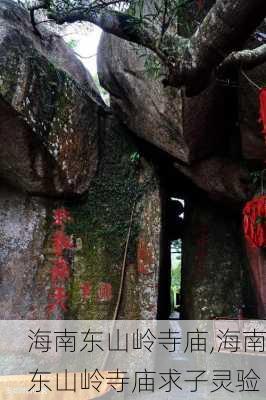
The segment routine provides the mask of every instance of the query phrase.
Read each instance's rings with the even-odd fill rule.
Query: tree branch
[[[95,6],[97,1],[90,3],[84,0],[80,2],[79,7],[71,8],[54,7],[49,12],[49,17],[55,20],[58,24],[71,23],[78,21],[87,21],[101,27],[104,31],[115,35],[121,38],[143,46],[157,54],[168,71],[168,77],[163,81],[165,85],[180,87],[185,86],[188,95],[197,94],[206,87],[214,70],[226,59],[237,62],[243,57],[243,53],[236,53],[265,17],[266,13],[266,0],[217,0],[203,21],[189,40],[179,36],[172,36],[169,32],[161,42],[161,31],[157,25],[145,19],[140,19],[127,14],[110,9],[106,5],[99,8]],[[251,57],[264,60],[264,49],[260,49],[247,57],[246,52],[244,55],[246,59]],[[62,1],[58,0],[58,6],[62,5]]]
[[[266,62],[266,44],[264,44],[254,49],[247,49],[242,51],[236,52],[231,53],[222,63],[219,67],[219,69],[225,69],[231,66],[249,69],[253,68],[265,62]]]
[[[217,0],[207,15],[189,41],[184,57],[181,61],[177,52],[175,59],[177,64],[170,68],[169,80],[168,84],[172,86],[181,86],[185,84],[188,94],[192,95],[196,94],[206,87],[213,71],[233,52],[241,48],[245,42],[263,20],[266,14],[266,0],[254,0],[250,1],[242,0]]]
[[[49,13],[49,17],[54,20],[59,24],[68,23],[72,23],[78,21],[87,21],[102,28],[105,32],[113,34],[123,39],[143,46],[155,52],[162,61],[165,62],[167,57],[166,53],[159,45],[160,30],[158,29],[156,25],[151,23],[120,12],[108,9],[104,9],[97,11],[94,10],[89,7],[74,9],[65,14],[58,13],[53,11]]]

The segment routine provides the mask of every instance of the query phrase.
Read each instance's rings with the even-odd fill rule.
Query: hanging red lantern
[[[251,242],[253,246],[261,248],[266,247],[266,195],[261,195],[255,197],[245,205],[243,212],[243,219],[244,231],[246,239]]]
[[[261,88],[260,91],[259,100],[260,98],[260,117],[259,121],[262,123],[263,127],[262,133],[264,134],[265,142],[266,144],[266,88]]]

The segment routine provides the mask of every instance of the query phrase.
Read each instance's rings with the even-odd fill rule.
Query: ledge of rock
[[[189,178],[196,186],[205,191],[209,198],[215,201],[222,202],[238,203],[246,201],[252,196],[252,184],[250,175],[247,169],[240,162],[236,162],[229,159],[216,157],[208,159],[196,163],[189,167],[181,164],[175,163],[175,168]]]

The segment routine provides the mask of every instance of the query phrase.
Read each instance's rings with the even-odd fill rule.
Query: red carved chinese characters
[[[101,282],[98,289],[97,294],[97,296],[98,300],[103,301],[110,301],[112,298],[112,287],[111,283]]]
[[[141,239],[138,246],[137,254],[138,268],[138,272],[147,275],[151,273],[152,273],[151,268],[152,265],[154,261],[154,259],[150,246],[146,244],[144,240]]]
[[[243,221],[245,237],[253,246],[261,248],[266,247],[266,195],[262,195],[254,198],[245,205],[243,212]]]
[[[70,212],[64,208],[59,208],[55,210],[54,209],[53,215],[54,221],[54,225],[63,225],[71,220]]]
[[[71,216],[68,210],[64,208],[59,208],[53,211],[53,224],[56,228],[56,229],[52,236],[52,244],[55,257],[50,273],[52,293],[50,293],[49,298],[51,300],[47,308],[48,317],[57,312],[63,311],[63,312],[67,311],[67,301],[68,297],[65,286],[70,276],[70,266],[65,257],[65,251],[74,248],[71,237],[66,234],[64,225],[71,221]]]
[[[73,248],[73,244],[71,238],[67,235],[66,235],[64,231],[59,230],[55,232],[52,238],[53,244],[53,248],[54,252],[57,257],[63,256],[63,252],[64,250]]]
[[[56,287],[53,293],[49,295],[49,299],[50,298],[54,301],[48,305],[48,310],[47,308],[48,313],[48,317],[50,317],[57,309],[58,306],[62,311],[67,311],[66,302],[68,298],[65,288],[61,287]]]
[[[51,270],[51,277],[52,287],[53,287],[57,284],[59,280],[64,281],[70,278],[70,270],[69,265],[64,258],[60,258],[56,260],[52,269]]]
[[[88,281],[87,281],[85,282],[84,282],[80,284],[81,294],[83,301],[85,301],[89,299],[91,295],[92,288],[92,284]]]

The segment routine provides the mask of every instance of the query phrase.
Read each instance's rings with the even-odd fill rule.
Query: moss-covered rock
[[[71,50],[67,48],[60,38],[48,32],[43,32],[45,39],[41,40],[37,37],[32,30],[28,13],[12,1],[6,0],[0,3],[0,22],[1,26],[0,39],[0,139],[1,143],[0,162],[0,174],[17,186],[26,191],[32,193],[55,195],[67,194],[71,195],[84,193],[88,188],[92,178],[96,171],[98,159],[98,145],[99,115],[104,111],[104,103],[100,101],[100,97],[88,73]],[[16,142],[16,146],[10,146],[10,141]],[[59,47],[58,55],[54,54]]]
[[[157,313],[159,262],[160,254],[161,212],[159,182],[152,166],[139,157],[136,147],[125,128],[116,122],[112,117],[105,121],[100,138],[100,152],[101,156],[98,171],[93,179],[89,192],[81,199],[55,203],[55,207],[64,207],[69,210],[72,220],[66,227],[66,232],[74,241],[75,247],[71,255],[71,276],[65,288],[68,294],[68,311],[60,316],[72,319],[111,319],[115,317],[124,319],[155,318]],[[47,239],[44,252],[46,261],[40,266],[36,280],[39,292],[43,290],[48,299],[52,284],[48,290],[51,267],[55,259],[52,241],[54,230],[51,218],[52,210],[47,221]],[[39,308],[39,317],[44,317],[45,311],[40,303]]]

